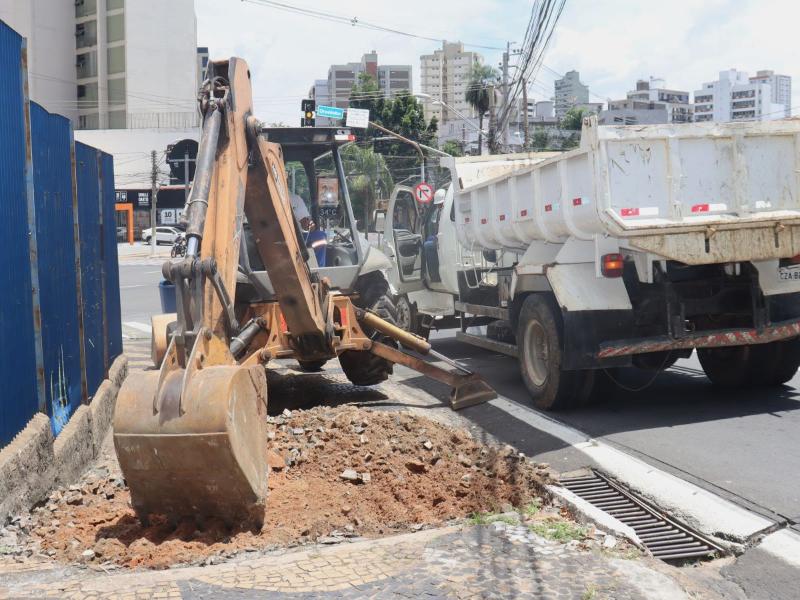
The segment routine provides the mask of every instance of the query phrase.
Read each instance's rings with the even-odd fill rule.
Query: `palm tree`
[[[485,113],[489,110],[491,104],[490,99],[494,91],[493,87],[497,80],[498,75],[494,68],[490,66],[477,63],[473,65],[467,90],[465,96],[466,101],[478,113],[479,123],[479,129],[483,131],[483,121]],[[478,145],[478,154],[482,154],[482,134],[479,130]]]
[[[346,172],[348,176],[348,188],[353,197],[354,213],[359,208],[363,209],[363,221],[365,234],[367,232],[371,213],[375,204],[375,193],[379,188],[387,197],[393,188],[393,180],[383,155],[374,151],[371,147],[362,147],[355,144],[351,144],[342,149],[341,153]]]

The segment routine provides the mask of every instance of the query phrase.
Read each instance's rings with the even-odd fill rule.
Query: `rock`
[[[345,469],[340,475],[340,479],[347,481],[359,481],[359,476],[358,472],[352,469]]]
[[[349,514],[352,510],[352,506],[348,504],[346,504],[341,507],[341,513],[345,515]]]
[[[359,475],[359,477],[361,482],[363,483],[367,483],[371,482],[371,474],[368,472],[364,472]]]
[[[327,545],[340,543],[343,539],[342,537],[324,536],[317,539],[317,543]]]
[[[268,450],[268,457],[267,455],[269,467],[273,470],[279,471],[284,469],[286,466],[286,462],[282,456],[272,450]]]
[[[423,446],[426,450],[430,450],[429,451],[433,449],[433,445],[431,441],[430,443],[430,440],[426,440],[423,444]]]
[[[406,468],[413,473],[425,473],[428,468],[425,464],[418,460],[412,460],[405,463]]]
[[[283,416],[288,418],[292,416],[292,411],[288,409],[284,409],[282,413]]]
[[[458,462],[462,465],[466,467],[468,467],[472,466],[472,463],[470,459],[466,456],[462,454],[459,454],[457,458]]]
[[[95,551],[92,549],[87,549],[81,553],[82,558],[88,560],[92,560],[95,556]]]
[[[271,441],[275,439],[276,436],[274,431],[269,431],[267,434],[267,439]]]
[[[78,491],[72,491],[64,496],[64,501],[69,505],[81,505],[83,502],[83,495]]]
[[[492,531],[497,532],[503,531],[507,528],[507,524],[501,521],[495,521],[490,524],[490,527]]]
[[[535,464],[535,467],[542,470],[547,469],[550,467],[549,463],[544,462],[540,462]]]
[[[515,512],[512,504],[506,502],[501,504],[500,509],[502,513],[510,513]]]
[[[606,549],[613,549],[617,544],[616,538],[612,535],[606,535],[603,540],[602,546]]]
[[[419,524],[415,524],[411,526],[411,530],[417,532],[415,531],[420,531],[423,527],[424,525],[420,523]]]
[[[291,432],[295,435],[301,435],[306,431],[302,428],[293,428]]]

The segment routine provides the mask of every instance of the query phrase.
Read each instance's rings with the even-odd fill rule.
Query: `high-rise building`
[[[473,65],[483,63],[483,57],[475,52],[464,51],[464,45],[460,42],[443,42],[442,47],[431,54],[420,56],[420,72],[421,90],[427,97],[422,100],[426,118],[430,119],[435,116],[440,124],[463,118],[451,109],[454,109],[466,117],[472,118],[477,116],[465,97],[469,86]]]
[[[766,71],[758,72],[763,74],[770,73],[766,76],[751,78],[744,72],[732,69],[719,72],[719,80],[704,83],[701,89],[694,92],[695,110],[695,122],[712,121],[723,122],[741,120],[771,120],[783,118],[787,114],[788,104],[778,103],[772,100],[785,92],[773,89],[773,85],[787,85],[787,81]],[[789,94],[791,82],[789,77],[787,78]]]
[[[600,124],[627,124],[682,123],[691,122],[693,114],[693,106],[690,102],[690,95],[688,91],[676,90],[667,88],[664,79],[652,78],[645,80],[638,80],[634,90],[628,92],[625,100],[609,100],[608,109],[600,113]]]
[[[378,65],[378,54],[374,50],[369,53],[364,54],[360,62],[331,65],[328,71],[327,90],[330,105],[347,108],[353,86],[359,82],[359,77],[363,73],[372,77],[385,97],[390,97],[402,92],[410,92],[412,88],[412,69],[410,65]],[[322,80],[316,80],[314,85],[315,89]]]
[[[772,92],[772,102],[781,105],[785,107],[784,117],[791,117],[791,98],[792,94],[791,87],[791,77],[786,75],[780,75],[776,74],[771,70],[759,70],[755,77],[750,77],[750,83],[765,83],[769,84]]]
[[[28,40],[31,97],[49,110],[68,116],[77,129],[106,129],[180,127],[196,124],[197,118],[195,107],[198,78],[196,32],[194,0],[73,0],[0,0],[0,17]]]
[[[208,47],[197,47],[197,79],[198,87],[206,79],[206,75],[209,59],[209,51]]]
[[[558,120],[562,119],[570,109],[578,105],[589,105],[589,87],[581,82],[579,72],[573,70],[566,73],[563,78],[555,80],[554,85],[554,105],[555,115]]]

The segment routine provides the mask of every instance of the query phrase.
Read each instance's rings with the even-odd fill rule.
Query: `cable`
[[[271,0],[241,0],[249,3],[273,8],[284,11],[341,24],[394,34],[402,36],[436,42],[446,42],[446,39],[427,36],[412,33],[362,20],[357,16],[349,17],[293,5]],[[478,44],[463,42],[465,46],[491,50],[503,50],[503,48]]]

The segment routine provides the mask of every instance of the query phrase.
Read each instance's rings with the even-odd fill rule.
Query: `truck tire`
[[[521,374],[536,407],[545,410],[554,410],[572,408],[586,403],[591,396],[595,378],[595,372],[590,370],[576,371],[561,370],[563,357],[562,328],[559,310],[553,299],[542,294],[532,294],[524,300],[519,317],[516,336]]]
[[[753,356],[752,375],[754,383],[769,386],[777,386],[785,384],[793,378],[800,366],[800,339],[796,338],[791,340],[774,342],[753,347]]]
[[[754,346],[729,346],[731,347],[707,348],[698,348],[697,353],[699,361],[707,377],[714,385],[725,388],[746,387],[753,384]]]
[[[350,382],[359,386],[368,386],[375,385],[384,381],[393,373],[393,363],[367,351],[357,351],[350,350],[341,353],[338,358],[343,371]],[[358,295],[353,301],[356,306],[374,311],[377,315],[391,323],[396,324],[396,311],[389,292],[389,286],[381,273],[376,271],[360,277],[356,284],[355,289]],[[363,327],[365,333],[375,340],[395,346],[394,342],[377,332],[373,332]]]
[[[394,298],[394,304],[396,311],[396,324],[403,329],[414,334],[418,334],[417,319],[417,312],[414,304],[412,304],[406,295],[399,295]]]

